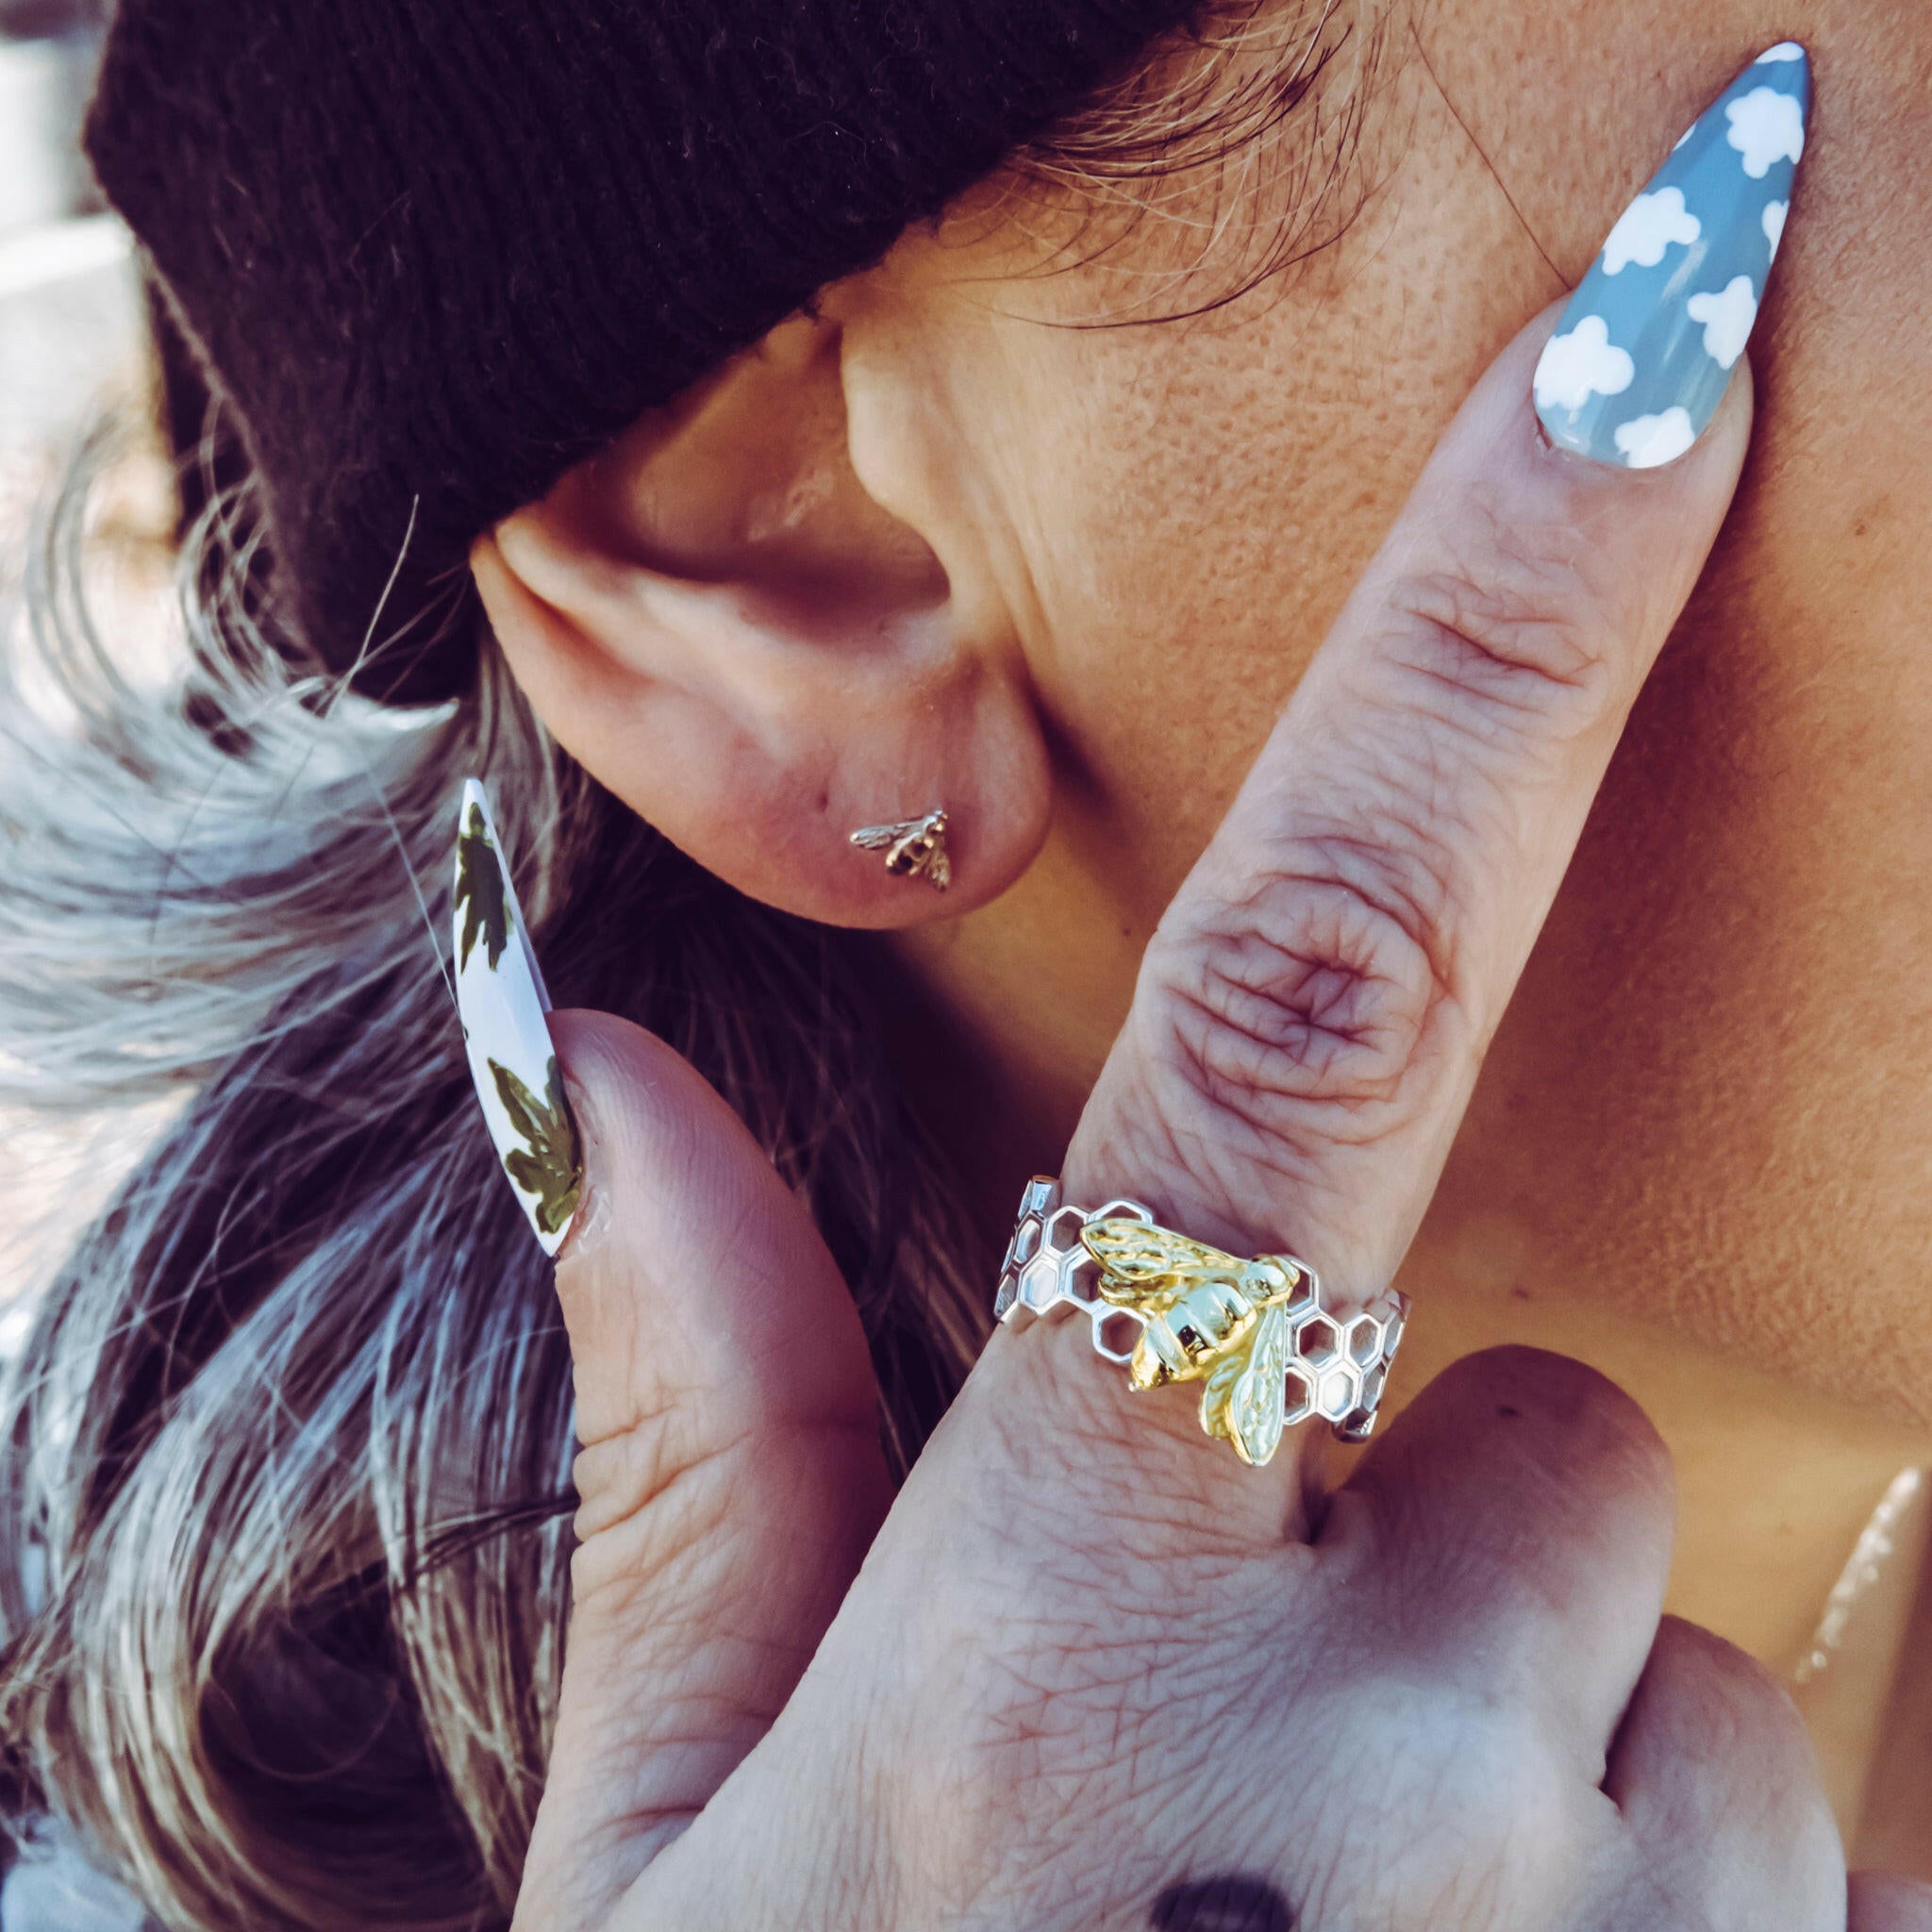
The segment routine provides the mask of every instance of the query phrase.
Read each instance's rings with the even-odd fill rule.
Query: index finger
[[[1505,350],[1454,421],[1262,754],[1228,817],[1150,944],[1133,1009],[1069,1154],[1069,1187],[1088,1194],[1141,1186],[1193,1231],[1249,1247],[1293,1243],[1346,1304],[1388,1284],[1429,1200],[1485,1052],[1556,892],[1631,704],[1699,575],[1737,484],[1750,430],[1752,381],[1741,354],[1783,233],[1810,95],[1805,49],[1785,42],[1744,69],[1687,133],[1612,231],[1554,334],[1547,313]]]
[[[1736,488],[1750,432],[1752,383],[1742,363],[1699,443],[1668,468],[1614,468],[1552,445],[1532,408],[1532,376],[1554,319],[1546,313],[1505,350],[1457,414],[1274,730],[1220,829],[1149,942],[1131,1010],[1068,1152],[1064,1197],[1088,1206],[1129,1194],[1184,1233],[1241,1254],[1291,1251],[1320,1274],[1329,1313],[1350,1314],[1388,1288],[1430,1198],[1487,1049],[1556,892],[1632,703],[1692,589]],[[1192,1403],[1134,1397],[1058,1353],[1052,1374],[1087,1386],[1080,1404],[1119,1442],[1156,1434],[1188,1441],[1170,1474],[1186,1489],[1201,1481]],[[1295,1510],[1307,1430],[1294,1430],[1273,1475],[1245,1497],[1264,1526]],[[1084,1348],[1077,1323],[1050,1345],[1058,1352]],[[1135,1401],[1132,1419],[1101,1407]]]
[[[1070,1198],[1135,1191],[1191,1233],[1247,1251],[1291,1245],[1347,1301],[1366,1300],[1390,1281],[1431,1193],[1489,1042],[1554,897],[1632,703],[1695,582],[1736,487],[1749,433],[1752,386],[1744,364],[1701,441],[1669,468],[1614,469],[1551,445],[1533,411],[1531,376],[1553,318],[1545,314],[1504,351],[1459,412],[1291,702],[1224,823],[1149,943],[1133,1007],[1068,1154]]]

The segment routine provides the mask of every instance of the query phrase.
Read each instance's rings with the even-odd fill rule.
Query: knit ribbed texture
[[[468,675],[465,553],[474,537],[840,277],[864,266],[1194,9],[1193,0],[122,0],[91,121],[88,145],[104,189],[140,236],[223,396],[239,412],[267,503],[278,615],[329,664],[345,668],[362,647],[415,514],[408,556],[384,611],[363,689],[408,702],[447,695]]]

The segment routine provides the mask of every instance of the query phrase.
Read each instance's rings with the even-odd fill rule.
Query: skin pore
[[[827,295],[820,312],[479,548],[476,570],[511,663],[562,742],[724,877],[797,909],[897,928],[880,975],[909,1067],[995,1248],[1025,1174],[1053,1170],[1127,1007],[1141,949],[1449,418],[1500,344],[1571,282],[1680,129],[1755,50],[1791,35],[1811,48],[1819,93],[1789,233],[1753,347],[1759,423],[1742,490],[1692,608],[1644,692],[1402,1277],[1417,1303],[1397,1397],[1453,1358],[1498,1341],[1550,1346],[1601,1367],[1638,1398],[1674,1451],[1683,1508],[1672,1606],[1784,1670],[1796,1660],[1859,1528],[1897,1471],[1932,1454],[1927,950],[1932,950],[1932,687],[1923,667],[1932,615],[1932,346],[1923,329],[1931,18],[1914,0],[1808,0],[1799,16],[1760,0],[1437,0],[1383,16],[1356,169],[1334,196],[1347,233],[1303,268],[1196,321],[1108,329],[1042,326],[1169,306],[1194,231],[1151,222],[1044,275],[1054,210],[994,192]],[[955,814],[959,888],[946,906],[841,848],[844,828],[941,803]],[[626,630],[566,579],[599,553],[647,555],[656,585],[643,626]],[[1848,1819],[1877,1751],[1881,1693],[1815,1726]],[[684,456],[723,448],[715,503],[698,500]],[[1267,1924],[1179,1903],[1172,1925]],[[1321,92],[1269,141],[1309,134]]]
[[[1790,1669],[1874,1503],[1931,1441],[1932,1328],[1923,1314],[1932,1224],[1932,1106],[1923,1048],[1932,860],[1923,774],[1932,769],[1931,553],[1932,356],[1909,321],[1923,296],[1907,237],[1925,215],[1909,156],[1924,135],[1932,19],[1870,5],[1810,9],[1822,99],[1788,252],[1754,351],[1762,398],[1753,464],[1702,590],[1640,703],[1583,845],[1503,1028],[1403,1283],[1428,1312],[1413,1336],[1423,1373],[1497,1340],[1533,1341],[1593,1362],[1637,1394],[1675,1451],[1684,1509],[1673,1607]],[[955,927],[920,927],[897,942],[958,1027],[945,1091],[983,1100],[990,1218],[1034,1165],[1050,1168],[1126,1002],[1140,948],[1449,411],[1515,320],[1577,277],[1617,211],[1744,48],[1787,30],[1772,8],[1434,8],[1376,112],[1406,119],[1407,148],[1355,231],[1239,341],[1198,342],[1176,372],[1151,333],[1114,332],[1095,418],[1041,443],[1057,563],[1047,648],[1028,656],[1083,781],[1063,785],[1042,858],[1008,899]],[[1881,1672],[1838,1750],[1874,1749]],[[1833,1766],[1848,1811],[1861,1774]],[[1041,351],[1088,360],[1090,338]],[[1042,370],[1028,406],[1060,386]]]

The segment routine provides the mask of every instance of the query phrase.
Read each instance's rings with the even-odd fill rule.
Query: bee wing
[[[849,843],[863,849],[882,849],[892,844],[903,835],[904,827],[895,824],[863,827],[849,834]]]
[[[923,869],[934,888],[942,891],[948,889],[951,881],[950,862],[944,845],[936,843]]]
[[[1158,1309],[1169,1305],[1197,1281],[1238,1277],[1242,1265],[1236,1257],[1172,1231],[1129,1219],[1114,1218],[1089,1224],[1081,1232],[1082,1243],[1102,1268],[1101,1294],[1115,1305]]]
[[[1244,1462],[1259,1468],[1274,1457],[1284,1433],[1286,1409],[1285,1379],[1291,1352],[1291,1328],[1284,1307],[1276,1303],[1264,1308],[1250,1334],[1210,1374],[1202,1396],[1202,1423],[1209,1434],[1227,1439]]]

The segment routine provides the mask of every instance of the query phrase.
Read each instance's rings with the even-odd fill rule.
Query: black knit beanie
[[[350,666],[372,631],[379,648],[358,682],[396,701],[434,700],[460,689],[471,674],[465,555],[474,537],[841,276],[861,268],[1196,8],[1193,0],[121,0],[89,126],[89,147],[102,186],[137,232],[218,392],[238,415],[266,500],[275,619],[332,668]]]

